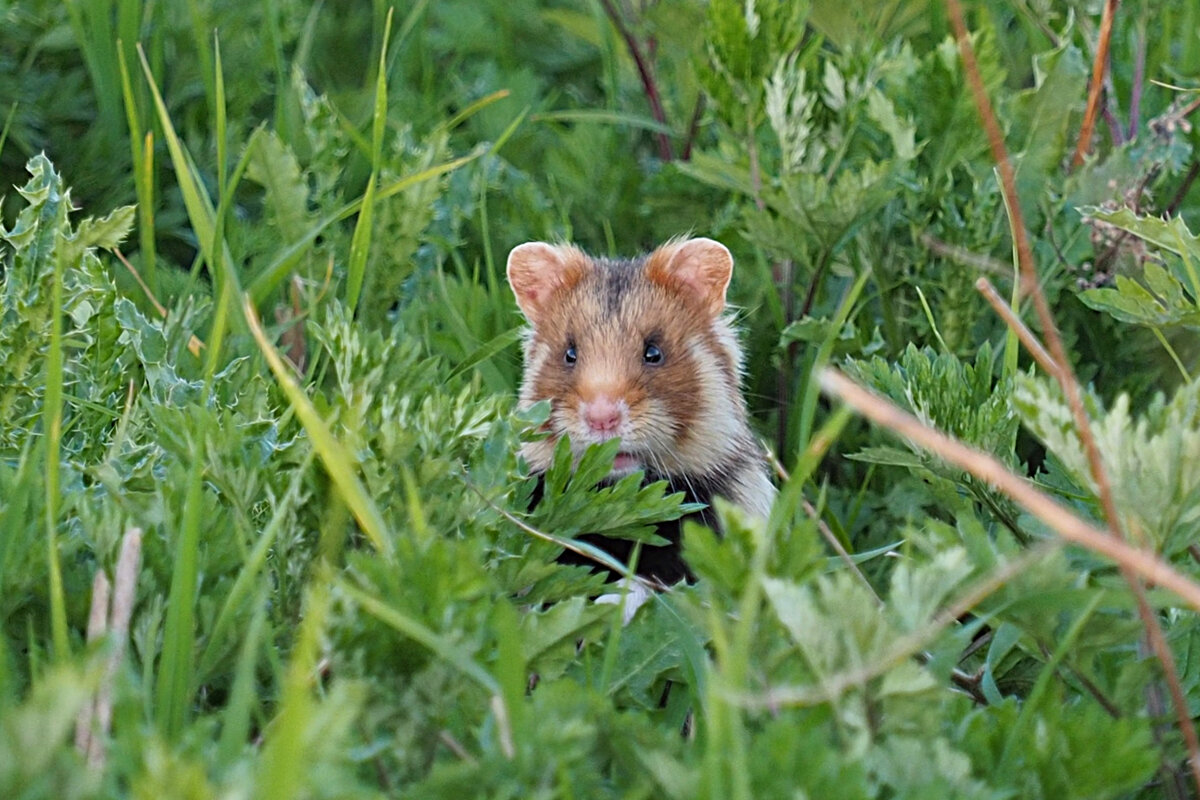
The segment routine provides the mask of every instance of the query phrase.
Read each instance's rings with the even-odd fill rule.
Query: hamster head
[[[619,437],[622,442],[612,471],[616,477],[641,469],[654,476],[698,476],[718,472],[747,449],[744,402],[739,388],[741,355],[733,329],[722,312],[734,262],[727,248],[708,238],[670,241],[647,256],[631,260],[592,259],[574,246],[529,242],[511,250],[506,272],[520,308],[531,325],[525,341],[525,373],[520,398],[522,408],[550,400],[549,438],[526,446],[524,453],[535,472],[548,469],[556,441],[568,434],[577,458],[588,445]]]

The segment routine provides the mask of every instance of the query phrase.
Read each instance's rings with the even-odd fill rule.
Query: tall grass
[[[0,230],[0,786],[5,796],[822,797],[1138,797],[1169,787],[1182,798],[1196,748],[1186,708],[1200,668],[1183,656],[1200,631],[1200,592],[1191,553],[1196,521],[1194,292],[1195,138],[1142,77],[1195,61],[1188,6],[1114,22],[1108,116],[1079,172],[1059,170],[1080,139],[1096,24],[1082,4],[1067,17],[989,1],[976,9],[977,82],[1006,112],[1019,180],[1000,179],[937,6],[870,4],[854,11],[784,2],[626,5],[495,0],[371,4],[363,14],[290,0],[263,5],[82,0],[46,10],[59,38],[34,36],[24,21],[0,32],[26,73],[0,58],[0,91],[22,79],[0,136],[3,166],[54,126],[45,84],[97,117],[79,136],[81,153],[111,152],[125,183],[107,190],[138,203],[129,263],[156,302],[124,289],[107,251],[135,212],[71,226],[68,194],[44,157]],[[661,486],[596,486],[616,443],[543,480],[539,505],[517,453],[545,424],[544,409],[512,411],[522,329],[502,274],[503,250],[523,240],[569,237],[597,254],[635,253],[685,229],[722,238],[739,257],[731,299],[742,306],[751,410],[779,458],[780,496],[766,521],[718,504],[721,534],[685,523],[681,545],[698,582],[658,594],[625,624],[602,575],[556,563],[565,548],[629,578],[629,567],[575,536],[595,531],[655,547],[655,524],[684,510]],[[113,566],[124,529],[146,528],[130,629],[84,644],[86,586]],[[111,730],[80,723],[108,753],[92,766],[67,740],[78,708],[94,708],[104,691],[114,699]],[[1108,193],[1138,204],[1116,228],[1079,220],[1075,205],[1104,203]],[[997,270],[987,301],[975,297],[975,267],[1011,250],[1024,271]],[[1018,317],[1041,287],[1039,333],[1065,330],[1050,354]],[[1084,290],[1105,263],[1130,282]],[[1168,212],[1174,245],[1140,236]],[[1081,454],[1086,444],[1115,478],[1111,490]],[[1124,542],[1099,529],[1098,518],[1146,538]],[[1141,346],[1161,341],[1171,363],[1149,363]],[[57,42],[54,80],[37,42]],[[900,434],[894,438],[854,419],[851,408]],[[1032,270],[1030,252],[1055,261],[1054,270]],[[1113,102],[1137,89],[1138,114]],[[231,21],[259,23],[251,43]],[[58,147],[84,186],[83,166]]]

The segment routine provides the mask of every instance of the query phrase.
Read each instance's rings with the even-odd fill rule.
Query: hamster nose
[[[586,404],[583,415],[585,422],[591,430],[600,433],[611,433],[617,429],[623,418],[621,406],[608,397],[600,396]]]

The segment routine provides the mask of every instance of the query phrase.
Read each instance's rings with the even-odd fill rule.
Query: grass
[[[1196,140],[1156,78],[1188,85],[1190,7],[1115,15],[1109,28],[1082,2],[1035,19],[1023,4],[980,2],[965,20],[935,4],[868,4],[848,17],[832,5],[775,2],[641,5],[484,0],[338,11],[290,0],[255,7],[221,1],[22,3],[0,35],[0,178],[20,187],[0,214],[0,795],[7,797],[189,796],[624,797],[1186,797],[1196,776],[1192,642],[1200,632],[1200,585],[1194,560],[1200,431],[1195,399]],[[767,521],[720,506],[721,535],[688,523],[682,547],[698,582],[658,595],[623,626],[620,607],[593,603],[605,578],[555,561],[568,548],[622,573],[627,568],[574,536],[595,531],[652,546],[654,526],[683,510],[660,486],[596,486],[614,446],[550,471],[540,505],[517,454],[545,417],[513,410],[522,329],[501,271],[507,249],[521,241],[570,237],[595,254],[637,253],[689,228],[733,249],[752,417],[780,461],[781,495]],[[128,622],[90,589],[133,598]],[[144,530],[138,570],[125,554],[130,529]],[[1013,261],[981,290],[977,266]],[[1095,93],[1106,47],[1112,90]],[[1092,155],[1064,169],[1086,138]]]

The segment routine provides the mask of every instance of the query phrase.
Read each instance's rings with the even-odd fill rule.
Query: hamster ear
[[[681,290],[693,297],[714,316],[724,310],[726,294],[733,268],[732,255],[726,247],[717,241],[705,237],[674,242],[669,242],[653,252],[647,259],[646,274],[650,280]]]
[[[549,301],[556,293],[575,285],[583,275],[589,262],[586,256],[579,250],[568,245],[555,246],[542,242],[526,242],[512,249],[507,260],[507,276],[519,307],[529,322],[535,325],[545,316]]]

